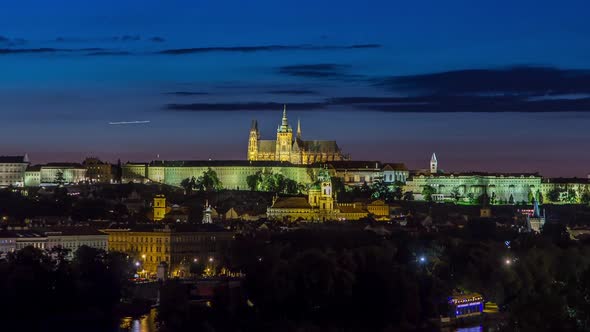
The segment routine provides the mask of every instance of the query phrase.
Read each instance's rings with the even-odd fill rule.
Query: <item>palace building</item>
[[[261,140],[257,121],[253,120],[249,136],[247,158],[250,161],[272,161],[289,162],[293,164],[309,164],[343,160],[349,159],[342,152],[335,141],[319,140],[311,140],[307,141],[302,139],[301,125],[298,120],[296,136],[294,138],[292,128],[288,123],[287,115],[285,106],[283,112],[282,121],[277,130],[277,136],[276,140]]]
[[[108,250],[125,253],[138,260],[138,265],[149,275],[155,275],[158,266],[162,261],[169,265],[171,276],[178,276],[182,269],[182,265],[197,261],[204,262],[219,262],[222,255],[227,251],[233,239],[233,233],[219,226],[211,224],[202,225],[190,224],[174,224],[170,225],[138,224],[133,226],[112,224],[102,231],[108,235]]]

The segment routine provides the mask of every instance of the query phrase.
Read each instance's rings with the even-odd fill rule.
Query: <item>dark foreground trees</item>
[[[3,299],[0,303],[0,311],[3,317],[2,321],[3,327],[18,326],[18,331],[87,330],[88,326],[101,325],[110,326],[113,318],[113,308],[119,303],[126,283],[132,272],[132,266],[125,256],[83,246],[76,252],[74,260],[69,262],[64,259],[66,252],[62,250],[44,251],[31,247],[7,255],[6,259],[0,261],[0,293]]]

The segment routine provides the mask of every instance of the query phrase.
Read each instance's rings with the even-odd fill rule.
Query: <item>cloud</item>
[[[22,48],[18,49],[10,48],[0,48],[0,54],[23,54],[32,53],[30,54],[37,53],[48,53],[65,52],[69,52],[72,51],[67,49],[45,48]]]
[[[208,92],[190,91],[177,91],[173,92],[169,92],[163,93],[167,95],[184,96],[194,96],[205,95],[209,95],[209,93]]]
[[[88,56],[120,56],[133,55],[133,53],[128,51],[110,51],[106,50],[108,51],[96,51],[85,54]]]
[[[61,36],[54,39],[55,42],[62,43],[76,43],[99,42],[134,42],[142,40],[141,36],[137,34],[132,35],[125,35],[105,37],[65,37]]]
[[[339,45],[329,46],[307,45],[268,45],[246,46],[211,47],[200,47],[190,48],[168,49],[156,52],[157,54],[174,55],[179,55],[200,53],[221,52],[232,52],[241,53],[283,51],[294,50],[306,50],[310,51],[323,50],[343,50],[352,49],[375,48],[382,47],[378,44],[352,44],[354,45],[337,46]]]
[[[291,65],[279,67],[277,71],[281,74],[298,77],[313,78],[340,79],[357,79],[363,76],[349,74],[348,71],[351,67],[349,65],[326,63],[322,63],[320,64],[311,64]]]
[[[24,39],[20,38],[11,38],[4,36],[0,35],[0,45],[12,47],[14,46],[18,46],[26,44],[28,42]]]
[[[319,94],[315,91],[311,90],[307,90],[301,89],[302,90],[295,89],[292,89],[288,90],[276,90],[268,91],[267,93],[271,94],[282,95],[314,95]]]
[[[546,67],[519,66],[500,69],[478,69],[460,70],[429,74],[391,77],[377,80],[377,85],[396,91],[424,94],[439,95],[538,95],[584,93],[590,92],[590,70],[568,70]]]
[[[175,111],[275,111],[283,109],[283,104],[270,102],[246,102],[244,103],[202,103],[180,104],[170,104],[166,105],[165,109]],[[315,110],[324,108],[327,105],[323,103],[290,103],[288,105],[289,109],[304,111]]]
[[[167,41],[162,37],[156,36],[149,38],[149,41],[159,43]]]
[[[329,99],[327,103],[331,105],[346,106],[352,106],[357,109],[387,112],[478,112],[484,113],[501,112],[590,112],[590,98],[536,99],[532,100],[518,96],[453,96],[431,95],[429,96],[405,97],[350,97]]]

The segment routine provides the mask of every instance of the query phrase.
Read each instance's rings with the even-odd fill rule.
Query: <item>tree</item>
[[[584,204],[589,204],[590,202],[590,192],[586,191],[584,192],[583,192],[580,198],[580,202]]]
[[[64,174],[62,170],[58,170],[56,173],[55,177],[54,182],[60,186],[61,186],[65,183],[65,179]]]
[[[515,202],[513,194],[510,194],[510,196],[508,202],[508,203],[512,205],[516,203]]]
[[[380,178],[377,178],[373,183],[371,187],[372,195],[373,198],[383,199],[384,200],[388,200],[390,192],[388,185]]]
[[[539,191],[537,191],[537,200],[539,204],[543,204],[544,203],[544,199],[543,194]]]
[[[246,180],[248,187],[251,191],[255,191],[258,190],[261,184],[262,180],[262,173],[259,169],[255,174],[248,175],[246,179]]]
[[[425,200],[430,202],[431,200],[432,202],[432,195],[436,193],[436,189],[433,187],[429,185],[427,185],[423,187],[422,194],[423,195]]]
[[[301,187],[295,180],[289,179],[285,179],[285,193],[288,194],[299,194],[300,192]]]
[[[410,201],[414,200],[414,195],[412,191],[408,191],[403,193],[403,200]]]
[[[548,198],[550,202],[558,202],[560,201],[560,197],[561,191],[557,188],[552,188],[547,194],[547,198]]]
[[[183,188],[186,195],[191,195],[194,188],[195,190],[196,186],[196,181],[195,177],[191,177],[193,178],[186,178],[182,180],[180,184]]]
[[[534,200],[534,195],[532,191],[533,190],[529,190],[528,195],[528,203],[531,203],[532,204]]]
[[[392,198],[395,200],[401,200],[403,196],[403,191],[401,186],[396,186],[393,191],[392,194]]]
[[[332,187],[333,192],[339,196],[347,191],[346,190],[346,189],[342,178],[338,177],[331,177]]]
[[[573,189],[569,189],[567,192],[567,198],[569,203],[576,203],[577,201],[577,192]]]
[[[222,189],[222,184],[217,175],[216,172],[209,167],[196,181],[196,187],[202,190],[210,192],[211,191],[217,191]]]
[[[456,203],[460,200],[461,196],[460,192],[459,187],[454,187],[452,190],[450,195],[451,197],[455,202]]]

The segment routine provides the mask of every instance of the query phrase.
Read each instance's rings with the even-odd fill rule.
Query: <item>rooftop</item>
[[[0,156],[0,163],[28,163],[26,156]]]
[[[307,209],[311,209],[311,206],[308,201],[306,197],[279,197],[274,203],[271,208],[294,208]]]

